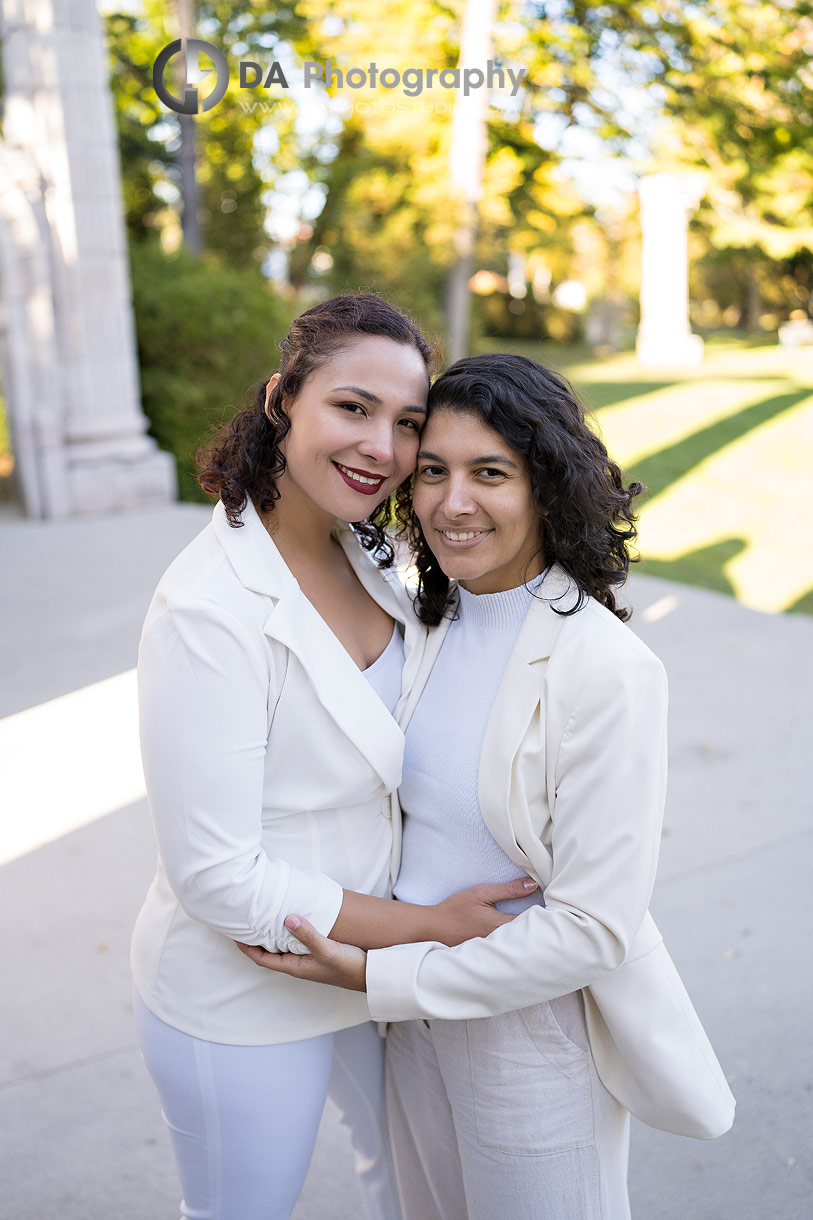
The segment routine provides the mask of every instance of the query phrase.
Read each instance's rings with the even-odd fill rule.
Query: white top
[[[391,715],[400,697],[403,667],[405,654],[403,632],[397,621],[393,627],[393,631],[387,646],[377,659],[362,673]]]
[[[475,595],[460,587],[459,616],[452,622],[406,731],[403,777],[399,795],[404,818],[401,868],[395,888],[396,898],[413,903],[434,904],[461,889],[484,882],[507,882],[525,875],[492,837],[481,816],[477,792],[480,754],[486,725],[511,649],[542,577],[523,586],[495,594]],[[539,891],[530,897],[499,903],[501,909],[515,914],[542,900]]]

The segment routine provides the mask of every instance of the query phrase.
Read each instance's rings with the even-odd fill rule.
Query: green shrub
[[[276,298],[256,267],[230,268],[207,256],[197,258],[183,252],[167,257],[155,243],[133,245],[131,249],[132,277],[143,403],[152,434],[161,448],[175,455],[181,499],[208,500],[194,480],[194,454],[216,425],[229,418],[244,401],[247,390],[278,367],[278,344],[285,334],[292,316],[288,305]]]

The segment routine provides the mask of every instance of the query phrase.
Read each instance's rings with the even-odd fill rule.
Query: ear
[[[269,380],[267,384],[264,411],[267,418],[271,419],[269,412],[271,398],[276,387],[280,380],[280,373],[275,373]]]

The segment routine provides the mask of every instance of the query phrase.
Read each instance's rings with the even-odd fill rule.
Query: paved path
[[[0,1048],[0,1220],[176,1220],[178,1189],[155,1097],[136,1050],[130,1015],[127,950],[130,928],[153,869],[154,852],[146,807],[120,780],[133,745],[126,676],[134,665],[139,627],[154,585],[167,563],[208,519],[208,510],[187,505],[96,520],[38,523],[0,515],[0,755],[6,775],[16,772],[3,753],[35,744],[31,755],[42,761],[3,803],[0,837],[18,845],[0,868],[0,925],[3,929]],[[810,1037],[813,843],[809,769],[813,654],[813,618],[763,616],[715,594],[636,575],[631,582],[635,629],[663,659],[670,675],[670,792],[654,911],[740,1099],[734,1132],[710,1144],[670,1137],[635,1124],[631,1174],[634,1220],[810,1220],[813,1204],[813,1041]],[[296,1220],[356,1220],[360,1212],[345,1135],[329,1107]],[[85,824],[76,813],[92,790],[95,818]]]

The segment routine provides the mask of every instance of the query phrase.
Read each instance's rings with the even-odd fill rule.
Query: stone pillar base
[[[640,363],[648,366],[673,367],[693,367],[702,363],[704,354],[704,343],[701,337],[690,333],[682,335],[649,335],[639,332],[636,344],[637,357]]]
[[[72,460],[68,448],[66,477],[71,514],[93,514],[167,504],[176,500],[177,482],[175,462],[170,454],[154,449],[150,452],[136,456],[117,456],[109,454],[94,459]]]

